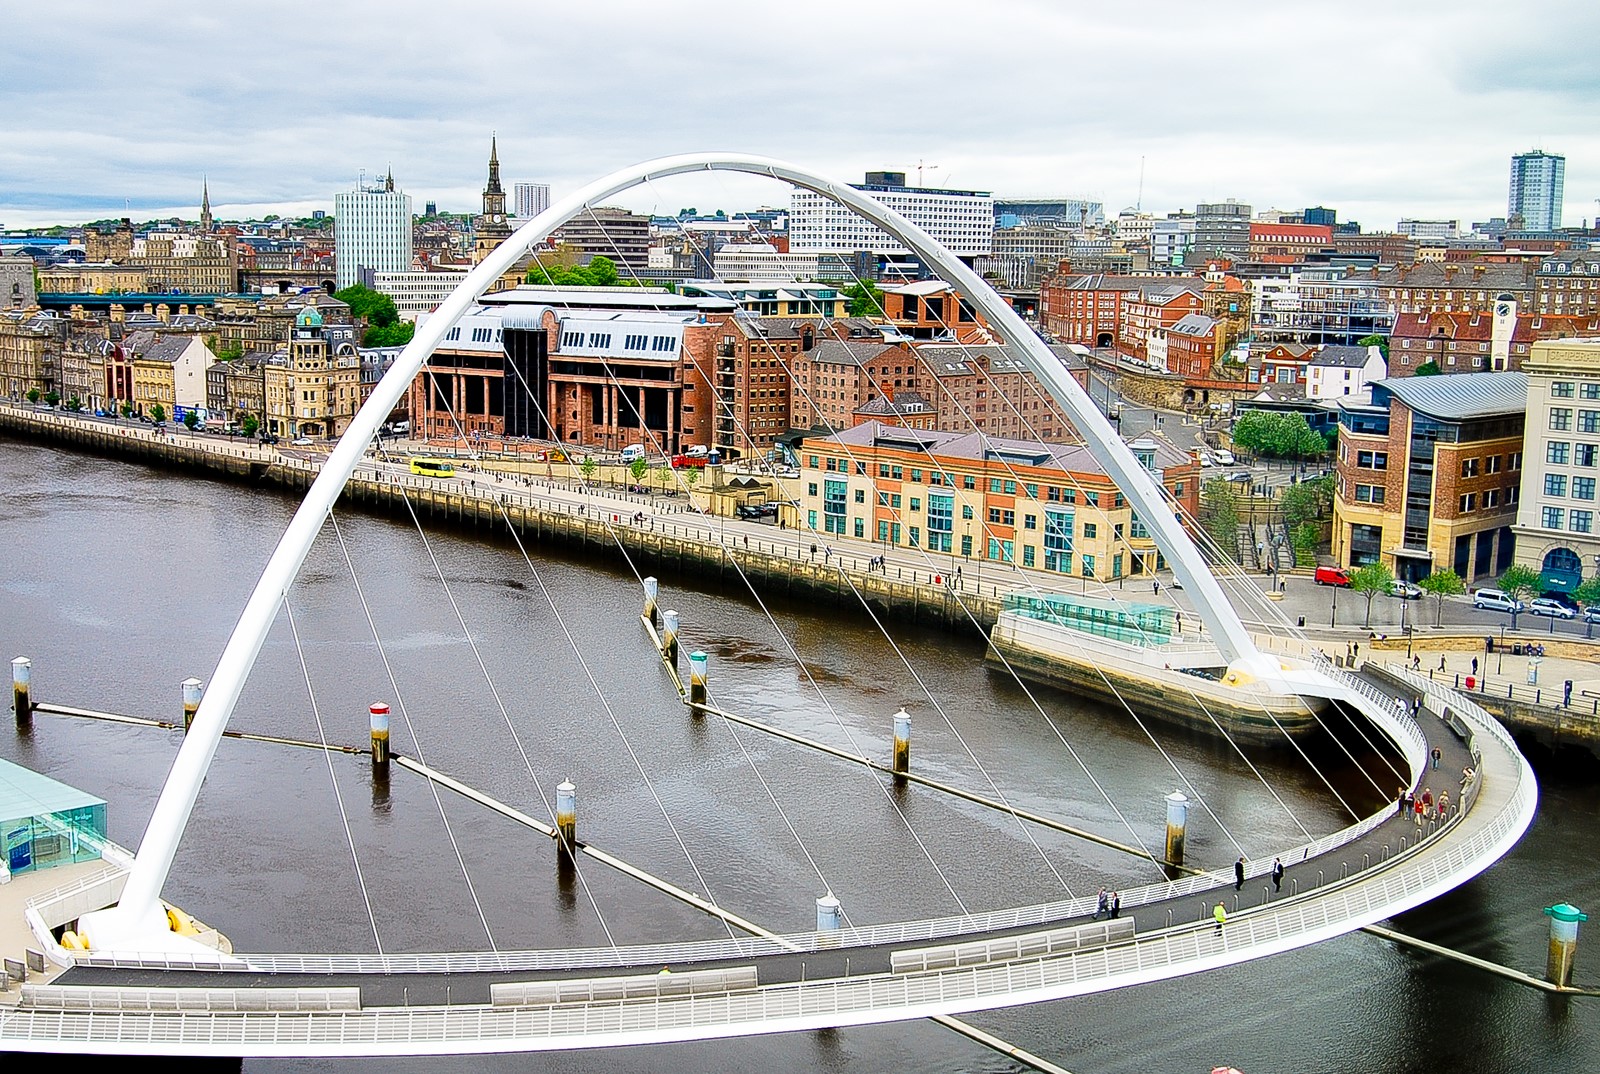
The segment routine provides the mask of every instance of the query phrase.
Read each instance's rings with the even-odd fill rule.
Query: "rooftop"
[[[1456,421],[1524,413],[1528,405],[1528,378],[1520,372],[1485,372],[1415,377],[1390,378],[1374,382],[1372,404],[1381,407],[1387,406],[1391,396],[1398,399],[1410,409],[1438,419]]]
[[[105,801],[41,774],[0,758],[0,820],[14,820],[20,818],[52,814],[80,808],[105,805]]]

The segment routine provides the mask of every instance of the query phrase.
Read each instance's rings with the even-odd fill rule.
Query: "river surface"
[[[780,932],[814,927],[814,898],[831,888],[854,925],[998,907],[1157,881],[1148,863],[916,787],[900,793],[869,772],[746,730],[686,716],[639,623],[640,587],[628,565],[518,549],[342,512],[324,531],[264,648],[232,719],[235,729],[364,745],[368,702],[392,703],[395,747],[542,818],[551,816],[556,783],[576,782],[583,838]],[[1324,780],[1288,751],[1249,753],[1271,791],[1227,745],[1040,688],[1029,692],[981,665],[981,647],[939,632],[892,627],[893,645],[868,620],[692,587],[692,579],[662,578],[663,605],[681,612],[685,647],[710,653],[712,701],[724,708],[886,760],[892,712],[912,711],[916,770],[1125,841],[1160,849],[1164,796],[1185,780],[1210,808],[1191,811],[1189,860],[1224,868],[1239,851],[1261,857],[1349,822]],[[559,885],[550,841],[397,768],[386,791],[375,790],[365,758],[226,739],[210,771],[164,894],[250,951],[398,951],[605,945],[726,935],[714,920],[594,864]],[[207,678],[294,504],[280,495],[0,440],[0,657],[31,656],[35,700],[176,719],[184,677]],[[970,1021],[1081,1074],[1188,1074],[1231,1063],[1249,1074],[1315,1071],[1592,1071],[1600,1067],[1600,999],[1555,998],[1360,933],[1256,963],[1105,995],[972,1016]],[[1395,922],[1400,930],[1540,974],[1549,904],[1600,908],[1600,794],[1593,775],[1543,765],[1540,815],[1519,848],[1484,877]],[[575,1071],[1007,1071],[1020,1067],[948,1031],[924,1022],[658,1047],[450,1060],[247,1061],[246,1070]],[[0,754],[107,799],[112,838],[136,848],[179,739],[161,730],[40,716],[30,736],[0,733]],[[1372,781],[1321,750],[1329,782],[1364,811],[1393,791],[1392,777]],[[1596,958],[1579,950],[1577,983],[1600,982]]]

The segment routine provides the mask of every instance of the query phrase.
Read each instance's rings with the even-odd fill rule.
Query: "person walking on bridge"
[[[1215,930],[1218,935],[1222,933],[1224,925],[1226,921],[1226,912],[1223,903],[1219,901],[1214,905],[1213,916],[1215,923]]]
[[[1241,890],[1245,879],[1245,860],[1243,856],[1240,856],[1234,865],[1235,883],[1235,891]]]
[[[1273,883],[1275,892],[1281,892],[1281,884],[1285,870],[1280,858],[1275,858],[1271,872],[1271,876]]]

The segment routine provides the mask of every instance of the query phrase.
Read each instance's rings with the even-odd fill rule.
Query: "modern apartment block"
[[[548,184],[528,182],[515,182],[513,186],[513,214],[520,218],[530,218],[550,207],[550,188]]]
[[[1511,160],[1508,205],[1508,220],[1521,216],[1523,231],[1548,232],[1561,227],[1563,210],[1565,157],[1537,150],[1526,153],[1514,155]]]
[[[1536,342],[1523,365],[1527,378],[1526,466],[1523,483],[1524,492],[1514,529],[1517,539],[1517,561],[1539,572],[1544,592],[1569,593],[1585,578],[1600,574],[1600,540],[1595,527],[1597,480],[1600,476],[1600,338]]]
[[[904,172],[869,172],[865,183],[852,185],[917,224],[957,256],[968,260],[992,254],[995,225],[994,197],[988,192],[907,187]],[[899,241],[830,199],[809,191],[797,190],[790,196],[789,247],[791,252],[835,251],[865,251],[897,258],[911,254]]]
[[[403,272],[412,269],[413,253],[412,226],[412,199],[396,189],[391,171],[381,187],[362,187],[335,195],[335,243],[337,288],[343,289],[361,281],[363,272]]]
[[[1437,569],[1451,569],[1468,582],[1500,573],[1514,561],[1516,541],[1513,531],[1523,478],[1524,412],[1528,404],[1528,379],[1522,373],[1488,372],[1454,376],[1391,378],[1373,383],[1370,404],[1355,397],[1340,400],[1332,552],[1339,566],[1359,566],[1383,561],[1403,580],[1419,581]]]

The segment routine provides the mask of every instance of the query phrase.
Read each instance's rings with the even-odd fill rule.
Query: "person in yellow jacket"
[[[1226,921],[1226,914],[1224,906],[1222,902],[1217,902],[1213,911],[1213,915],[1216,925],[1216,932],[1220,934]]]

